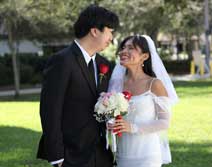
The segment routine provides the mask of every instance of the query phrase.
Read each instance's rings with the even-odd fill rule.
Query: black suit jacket
[[[100,84],[96,87],[95,83],[89,73],[87,65],[81,52],[77,45],[73,42],[69,47],[52,56],[48,61],[45,69],[40,102],[40,113],[43,132],[39,145],[37,157],[43,159],[50,161],[58,160],[64,157],[64,147],[69,154],[70,161],[78,164],[88,161],[93,155],[97,146],[103,139],[100,134],[104,132],[104,125],[102,125],[96,121],[93,115],[94,107],[100,92],[107,91],[108,84],[112,69],[109,62],[104,58],[97,54],[96,59],[98,74],[99,72],[99,64],[103,63],[109,66],[110,70],[105,76]]]

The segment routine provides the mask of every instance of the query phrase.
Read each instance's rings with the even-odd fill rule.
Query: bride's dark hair
[[[151,54],[149,48],[147,40],[146,41],[145,37],[138,35],[134,35],[136,36],[129,36],[124,39],[120,44],[118,48],[116,53],[118,54],[123,48],[125,44],[128,40],[132,39],[132,43],[135,48],[138,47],[141,49],[142,53],[147,53],[149,54],[149,58],[148,59],[144,61],[144,66],[142,67],[145,73],[150,76],[155,77],[156,77],[156,76],[152,68]]]

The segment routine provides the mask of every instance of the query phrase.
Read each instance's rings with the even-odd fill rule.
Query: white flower
[[[94,109],[96,120],[100,122],[105,121],[112,118],[115,118],[116,116],[125,114],[128,110],[129,105],[127,99],[125,99],[124,95],[121,93],[110,92],[108,93],[102,92],[104,93],[101,93],[99,98],[95,106],[95,111]]]

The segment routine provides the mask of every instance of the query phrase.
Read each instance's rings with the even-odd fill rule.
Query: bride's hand
[[[130,123],[126,121],[123,119],[118,119],[115,121],[115,125],[113,127],[114,130],[116,130],[116,133],[128,132],[129,134],[131,132],[131,128]]]

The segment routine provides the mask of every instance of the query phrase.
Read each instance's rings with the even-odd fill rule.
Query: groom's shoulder
[[[74,50],[72,44],[73,46],[73,43],[68,46],[54,53],[51,57],[54,59],[56,58],[57,59],[63,59],[67,57],[71,58],[73,56],[70,56],[74,54],[73,53]]]
[[[66,56],[72,54],[74,50],[73,47],[73,43],[69,45],[55,53],[55,55],[57,55],[60,56],[58,55],[62,56]]]
[[[66,63],[65,64],[73,62],[71,60],[73,56],[70,55],[73,55],[71,49],[71,45],[67,47],[62,49],[62,50],[57,51],[59,52],[54,53],[50,56],[48,58],[45,65],[45,68],[49,66],[57,64],[61,64],[62,62],[62,64]]]

